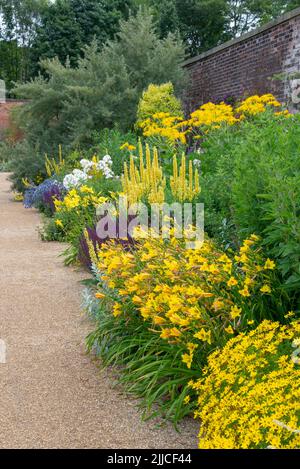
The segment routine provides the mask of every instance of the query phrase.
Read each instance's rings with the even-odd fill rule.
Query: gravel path
[[[12,201],[6,174],[1,173],[0,180],[0,339],[5,341],[7,349],[6,364],[0,364],[0,448],[193,448],[197,439],[197,424],[190,418],[184,423],[180,435],[170,425],[156,429],[153,422],[142,423],[134,402],[112,389],[109,377],[98,369],[84,353],[84,339],[92,325],[80,314],[80,280],[87,275],[65,266],[58,256],[65,247],[57,243],[44,243],[39,240],[37,229],[40,219],[36,211],[24,209],[21,204]]]

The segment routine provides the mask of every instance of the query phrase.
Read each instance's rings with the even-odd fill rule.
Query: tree
[[[286,12],[300,5],[300,0],[227,0],[227,31],[230,37],[235,37],[245,33],[254,28],[267,22],[272,20]]]
[[[100,44],[106,43],[107,39],[112,39],[114,35],[118,30],[120,20],[128,18],[130,9],[132,5],[131,0],[108,0],[104,1],[94,0],[70,0],[70,5],[74,13],[76,20],[80,27],[82,36],[82,41],[83,45],[90,44],[95,37]]]
[[[139,11],[137,15],[121,21],[120,31],[113,40],[108,41],[100,50],[97,42],[93,41],[91,45],[85,47],[83,55],[78,61],[78,65],[74,70],[69,63],[63,65],[57,58],[44,60],[41,65],[46,71],[45,76],[39,76],[33,80],[16,88],[17,95],[24,98],[29,98],[30,102],[18,110],[20,123],[30,144],[46,152],[56,152],[58,143],[71,147],[88,143],[91,132],[116,125],[123,129],[128,129],[133,125],[136,119],[137,108],[140,96],[150,83],[159,84],[171,81],[177,93],[183,90],[185,75],[182,65],[184,57],[184,48],[182,42],[175,36],[170,34],[163,40],[156,34],[154,22],[148,12]]]
[[[75,66],[77,62],[78,56],[82,47],[82,33],[79,25],[76,20],[76,17],[69,0],[58,0],[52,4],[45,10],[38,28],[35,40],[32,47],[31,56],[33,67],[33,72],[39,71],[39,61],[43,59],[58,57],[64,64],[69,57],[70,66]]]
[[[30,70],[30,48],[35,36],[36,27],[40,21],[42,13],[48,5],[48,0],[0,0],[0,53],[1,57],[0,66],[0,74],[6,81],[7,87],[10,88],[12,82],[19,80],[24,80],[28,79]]]
[[[65,62],[68,57],[71,65],[75,67],[81,54],[82,48],[86,45],[91,43],[95,37],[100,45],[104,44],[106,40],[113,38],[114,34],[118,31],[120,19],[128,17],[131,0],[107,0],[103,1],[95,0],[58,0],[45,10],[32,50],[32,61],[37,65],[40,59],[58,57],[60,61]],[[38,66],[35,66],[35,72],[38,71]]]

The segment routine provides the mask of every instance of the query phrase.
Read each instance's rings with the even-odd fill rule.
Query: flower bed
[[[300,265],[298,247],[290,242],[291,235],[298,236],[299,211],[297,193],[298,169],[292,146],[287,154],[283,138],[288,134],[297,136],[299,121],[282,108],[272,95],[250,97],[236,105],[207,103],[184,120],[177,100],[172,98],[173,88],[168,84],[161,87],[150,87],[139,106],[138,127],[144,134],[121,144],[122,164],[106,153],[89,157],[75,152],[63,159],[60,149],[59,161],[46,159],[48,179],[38,186],[31,185],[25,194],[25,204],[42,210],[48,216],[43,233],[44,238],[68,242],[71,246],[66,252],[67,263],[80,261],[93,275],[84,294],[84,308],[95,322],[95,330],[87,339],[88,349],[98,355],[105,366],[118,365],[119,381],[127,392],[139,398],[145,416],[159,415],[177,424],[184,416],[193,415],[201,420],[199,448],[299,448],[299,364],[297,349],[300,340],[299,297],[296,272]],[[133,204],[148,208],[154,204],[162,212],[160,204],[205,203],[208,233],[196,249],[188,248],[185,237],[191,226],[185,228],[183,239],[176,237],[175,218],[171,216],[167,237],[160,227],[155,237],[151,230],[141,238],[142,229],[131,232],[128,239],[121,238],[119,225],[115,225],[116,239],[101,238],[97,228],[100,220],[98,208],[105,203],[115,204],[119,196],[127,197],[128,209]],[[262,220],[270,215],[269,203],[274,202],[274,187],[284,182],[290,193],[280,198],[288,214],[292,213],[293,227],[283,222],[286,216],[281,208],[282,219],[278,217],[266,228]],[[274,173],[264,152],[254,159],[257,143],[254,136],[260,132],[260,146],[273,130],[279,136],[274,151]],[[242,190],[239,183],[252,166],[262,169],[256,177],[252,176]],[[250,156],[233,152],[248,137]],[[131,213],[126,230],[135,218]],[[125,168],[117,174],[111,168]],[[117,207],[111,218],[121,213]],[[252,218],[256,229],[251,231]]]

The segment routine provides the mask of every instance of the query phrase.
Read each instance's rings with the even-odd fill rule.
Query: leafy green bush
[[[38,184],[44,180],[47,176],[45,165],[45,159],[37,147],[32,147],[27,141],[23,141],[16,144],[11,147],[11,154],[8,169],[14,172],[10,177],[13,189],[19,192],[24,192],[24,186],[23,179],[29,179],[33,183]]]
[[[204,152],[201,156],[203,177],[202,178],[202,194],[206,207],[206,227],[209,233],[220,238],[226,243],[236,245],[243,238],[254,232],[262,235],[265,245],[271,256],[277,259],[282,275],[291,295],[299,291],[300,281],[299,217],[300,185],[299,186],[300,168],[299,150],[300,144],[300,116],[289,118],[275,116],[267,112],[235,127],[226,126],[209,134],[202,146]]]
[[[141,123],[141,122],[157,113],[161,113],[161,112],[170,114],[172,116],[178,116],[182,117],[183,115],[181,102],[178,100],[174,94],[174,88],[172,83],[170,82],[160,85],[150,84],[148,88],[144,92],[139,102],[137,116],[137,124]]]

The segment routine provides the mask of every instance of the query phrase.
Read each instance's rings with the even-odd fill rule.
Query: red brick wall
[[[239,98],[245,94],[267,93],[272,92],[282,102],[288,100],[288,87],[282,81],[269,80],[273,75],[279,73],[300,71],[300,7],[271,23],[245,35],[240,38],[224,44],[193,59],[188,60],[185,64],[190,76],[190,83],[186,98],[186,105],[189,110],[194,110],[197,106],[212,100],[220,100],[229,95]]]
[[[7,130],[11,127],[10,113],[13,108],[14,107],[22,104],[23,103],[18,101],[14,101],[12,102],[0,103],[0,140],[4,138]],[[12,129],[14,134],[16,129]]]

